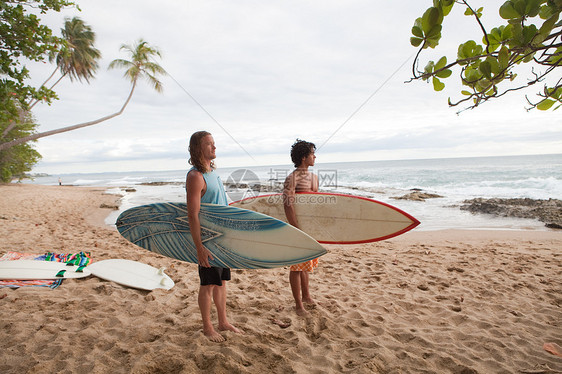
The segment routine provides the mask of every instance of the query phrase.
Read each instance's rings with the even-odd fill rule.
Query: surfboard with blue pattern
[[[213,266],[237,269],[263,269],[281,267],[301,263],[323,255],[327,252],[317,241],[305,233],[284,222],[257,212],[234,207],[202,203],[200,213],[201,233],[203,244],[212,252],[214,259],[209,263]],[[152,204],[135,207],[122,212],[116,222],[116,226],[121,235],[134,244],[150,251],[172,258],[197,264],[197,256],[188,221],[186,204],[169,202]]]

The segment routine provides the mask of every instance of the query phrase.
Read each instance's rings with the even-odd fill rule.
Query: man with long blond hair
[[[193,166],[189,171],[186,178],[187,208],[189,225],[192,237],[197,250],[198,264],[200,283],[198,302],[202,318],[204,335],[214,342],[226,341],[223,335],[216,331],[211,320],[211,309],[213,301],[217,310],[219,331],[232,331],[236,333],[244,333],[228,322],[226,310],[227,293],[226,288],[226,281],[230,280],[231,273],[229,268],[210,267],[209,260],[213,260],[213,254],[203,245],[201,237],[201,227],[199,217],[201,203],[209,203],[221,205],[228,205],[225,191],[221,179],[215,172],[214,160],[216,156],[216,148],[212,135],[205,131],[200,131],[193,134],[190,139],[189,148],[190,157],[189,162]]]

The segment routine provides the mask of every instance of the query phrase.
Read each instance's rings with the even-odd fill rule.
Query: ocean
[[[414,230],[467,229],[548,230],[539,220],[500,217],[481,214],[474,214],[461,210],[458,206],[466,199],[479,198],[501,198],[562,199],[562,154],[547,155],[488,157],[329,163],[317,163],[312,171],[319,176],[321,190],[329,192],[346,193],[367,197],[393,205],[416,217],[422,223]],[[38,177],[24,182],[47,185],[57,185],[59,177],[66,185],[106,187],[108,192],[122,195],[121,209],[109,215],[106,222],[112,225],[120,212],[133,206],[156,202],[175,201],[185,201],[184,186],[186,170],[162,171],[67,174]],[[261,186],[263,190],[280,184],[292,169],[291,164],[253,167],[220,168],[220,162],[217,171],[227,186],[227,193],[231,201],[256,194],[251,190],[245,186]],[[411,193],[413,189],[419,189],[425,192],[442,196],[421,201],[397,200],[393,198]]]

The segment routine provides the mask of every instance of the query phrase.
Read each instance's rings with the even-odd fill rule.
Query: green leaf
[[[435,91],[441,91],[445,88],[445,84],[441,82],[438,78],[434,77],[433,76],[432,83],[433,81],[433,86]]]
[[[539,15],[541,19],[547,19],[555,15],[560,14],[552,7],[547,5],[540,8]]]
[[[428,38],[439,40],[441,36],[442,25],[438,24],[434,25],[427,35]]]
[[[512,0],[513,7],[520,17],[524,16],[526,13],[527,4],[527,0]]]
[[[437,7],[431,7],[426,10],[422,17],[422,29],[427,35],[435,25],[438,24],[439,19],[440,17],[440,13]]]
[[[549,110],[556,101],[548,99],[546,99],[537,104],[536,108],[543,111]]]
[[[490,79],[492,78],[491,73],[492,75],[492,70],[491,65],[489,61],[483,61],[480,65],[480,67],[479,68],[484,77]]]
[[[466,96],[470,96],[471,94],[471,92],[464,90],[462,90],[461,93],[462,94]]]
[[[490,81],[487,79],[481,79],[475,83],[475,89],[479,92],[481,93],[485,91],[490,85]]]
[[[531,50],[528,49],[523,53],[527,54],[528,52],[528,54],[522,61],[523,63],[527,63],[533,60],[536,53],[537,52],[531,53]]]
[[[434,71],[434,67],[435,65],[433,61],[429,61],[426,66],[425,65],[424,72],[427,74],[432,74]]]
[[[507,67],[509,63],[509,51],[507,47],[503,45],[498,54],[498,60],[501,68],[503,69],[507,68]]]
[[[555,24],[559,17],[556,15],[557,16],[553,16],[546,20],[540,28],[539,31],[540,34],[545,37],[549,35],[551,32]]]
[[[515,9],[511,1],[507,1],[500,7],[499,11],[500,17],[507,20],[514,19],[522,17],[521,16]]]
[[[490,65],[491,71],[494,76],[497,76],[500,72],[502,70],[500,67],[500,65],[497,59],[491,56],[490,56],[486,58],[486,63],[487,61]]]
[[[450,69],[447,69],[440,71],[435,74],[437,77],[442,78],[449,78],[447,77],[451,76],[452,72]]]
[[[443,16],[447,16],[450,12],[452,9],[454,4],[454,0],[442,0],[442,5],[441,9],[443,14]]]
[[[540,3],[544,1],[536,0],[528,0],[525,2],[527,2],[525,10],[525,14],[529,17],[535,17],[539,14],[540,8]]]
[[[483,46],[477,45],[475,41],[471,40],[469,41],[468,41],[463,44],[459,45],[458,56],[459,59],[463,59],[470,58],[481,55],[483,50]]]
[[[513,29],[513,25],[510,25],[510,24],[506,26],[505,27],[501,26],[501,39],[502,41],[506,41],[512,38],[513,38],[514,33]]]
[[[423,32],[420,26],[414,25],[412,28],[412,34],[417,37],[422,38],[424,37]]]
[[[440,36],[437,38],[430,38],[426,39],[426,48],[430,47],[431,48],[435,48],[439,43]]]
[[[549,94],[552,97],[558,100],[561,99],[562,95],[562,87],[558,87],[555,91],[554,88],[551,88]]]
[[[523,29],[523,43],[526,44],[530,43],[533,38],[534,38],[538,31],[535,25],[531,24],[532,25],[526,26]]]
[[[435,70],[437,70],[441,69],[446,66],[447,62],[447,60],[446,56],[442,56],[435,65]]]
[[[465,72],[465,78],[468,82],[473,83],[481,79],[482,78],[482,74],[479,70],[475,69],[467,69]]]
[[[411,45],[415,47],[417,47],[421,45],[424,40],[419,38],[413,37],[411,37],[410,40]]]

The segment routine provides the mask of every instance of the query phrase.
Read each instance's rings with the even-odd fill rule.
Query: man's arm
[[[293,173],[291,173],[286,179],[284,183],[283,196],[283,202],[285,214],[287,219],[288,223],[295,227],[299,228],[294,206],[296,186],[296,181]]]
[[[199,171],[194,170],[188,173],[186,181],[187,203],[188,220],[192,237],[197,250],[198,264],[204,267],[210,267],[209,260],[213,260],[213,257],[210,251],[204,247],[201,237],[201,227],[199,218],[199,214],[201,205],[201,197],[202,193],[205,188],[205,182],[203,176]]]
[[[318,192],[319,190],[319,183],[318,176],[313,173],[311,173],[312,179],[312,192]]]

